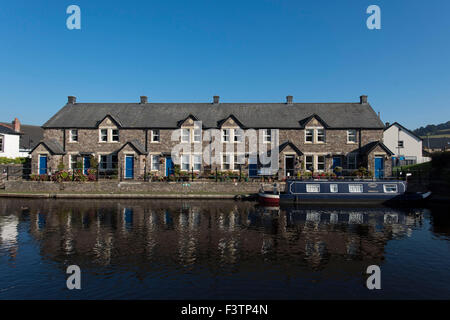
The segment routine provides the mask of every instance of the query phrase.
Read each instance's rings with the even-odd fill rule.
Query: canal
[[[263,208],[252,202],[218,201],[146,200],[35,200],[0,199],[0,299],[450,299],[450,213],[447,207],[413,208],[361,207],[297,207]],[[372,264],[381,267],[381,290],[367,290],[366,285],[366,268]],[[66,286],[66,270],[69,265],[78,265],[81,270],[81,290],[68,290]]]

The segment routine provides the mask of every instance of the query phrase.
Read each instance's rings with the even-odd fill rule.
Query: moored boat
[[[279,202],[310,203],[325,202],[332,203],[337,202],[356,203],[379,202],[377,203],[400,202],[414,202],[426,200],[432,192],[416,193],[407,192],[407,185],[406,181],[396,180],[373,180],[353,179],[351,180],[290,180],[286,181],[285,191],[279,194]]]

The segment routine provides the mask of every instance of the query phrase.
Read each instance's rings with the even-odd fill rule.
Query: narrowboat
[[[284,193],[277,190],[278,186],[275,184],[272,191],[264,191],[260,190],[258,197],[261,203],[265,204],[267,203],[274,204],[282,202],[303,203],[321,203],[325,202],[332,203],[336,202],[357,203],[361,203],[374,202],[379,203],[398,202],[413,202],[426,200],[432,192],[416,193],[407,192],[407,182],[399,180],[374,180],[353,179],[349,180],[286,180]]]

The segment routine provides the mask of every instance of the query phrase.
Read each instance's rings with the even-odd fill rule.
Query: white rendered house
[[[15,158],[23,156],[19,149],[21,132],[20,134],[20,123],[17,131],[15,131],[13,126],[7,126],[3,124],[0,124],[0,157]]]
[[[393,166],[407,165],[426,162],[432,160],[428,157],[423,157],[422,139],[409,130],[396,122],[391,125],[387,124],[383,134],[383,143],[395,154],[392,156]]]

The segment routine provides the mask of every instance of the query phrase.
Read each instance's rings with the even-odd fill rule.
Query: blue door
[[[125,159],[125,178],[128,179],[133,179],[134,175],[134,156],[126,156]]]
[[[85,156],[84,159],[84,168],[83,172],[86,176],[88,173],[89,168],[90,170],[90,158],[89,156]]]
[[[171,157],[167,157],[169,158],[166,158],[166,176],[171,176],[169,175],[174,174],[174,165],[172,160]]]
[[[339,166],[340,168],[341,166],[341,157],[333,157],[333,161],[332,166],[333,169]]]
[[[249,164],[249,177],[257,177],[258,175],[258,169],[257,164]]]
[[[39,158],[39,173],[40,175],[47,174],[47,156],[45,155],[41,155]]]
[[[384,176],[384,161],[383,157],[375,157],[375,178],[383,178]]]

